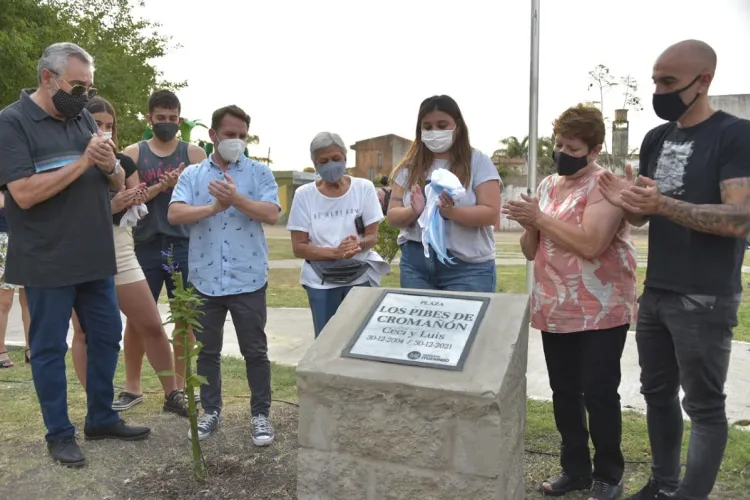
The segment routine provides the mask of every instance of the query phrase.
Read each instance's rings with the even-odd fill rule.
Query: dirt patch
[[[187,439],[188,421],[171,415],[155,414],[151,416],[152,436],[145,442],[127,443],[113,441],[81,442],[87,458],[87,466],[76,471],[52,464],[42,442],[14,448],[15,456],[0,455],[0,497],[16,500],[36,500],[42,498],[87,500],[92,499],[170,500],[215,499],[296,499],[297,410],[295,406],[277,403],[272,415],[276,430],[276,442],[268,448],[257,448],[251,443],[249,407],[242,405],[232,405],[225,409],[222,424],[216,434],[202,443],[209,476],[205,482],[197,483],[193,480],[189,461],[190,447]],[[147,423],[140,414],[139,423]]]

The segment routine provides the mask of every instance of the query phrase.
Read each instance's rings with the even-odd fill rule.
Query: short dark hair
[[[381,177],[381,185],[384,186],[388,186],[389,179],[387,175],[385,175]]]
[[[236,105],[230,105],[218,109],[212,114],[211,127],[214,131],[218,130],[224,118],[228,115],[244,121],[247,125],[249,127],[251,119],[247,113]]]
[[[172,110],[176,109],[180,114],[181,110],[181,104],[175,93],[169,90],[164,89],[153,92],[150,97],[148,105],[149,113],[151,113],[157,108],[167,109]]]

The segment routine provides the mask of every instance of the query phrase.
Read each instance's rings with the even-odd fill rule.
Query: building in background
[[[731,95],[727,95],[709,96],[709,102],[714,109],[717,109],[744,119],[750,119],[750,94],[733,94]]]
[[[355,153],[356,157],[354,166],[348,170],[351,175],[375,181],[386,175],[390,175],[393,170],[403,158],[411,145],[412,141],[393,134],[358,141],[350,147]]]
[[[282,210],[282,217],[284,221],[290,210],[295,191],[302,185],[315,181],[318,177],[316,173],[293,171],[273,171],[275,179],[278,185],[278,192],[279,200]]]

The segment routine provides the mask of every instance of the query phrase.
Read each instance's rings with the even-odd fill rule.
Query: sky
[[[251,133],[260,136],[260,145],[251,147],[251,155],[266,156],[269,148],[274,170],[299,170],[311,165],[309,143],[321,130],[339,133],[349,146],[362,139],[393,133],[413,140],[420,101],[435,94],[452,95],[463,111],[473,146],[491,155],[505,136],[526,137],[529,124],[530,0],[314,0],[146,0],[146,7],[136,14],[162,24],[161,33],[171,36],[176,48],[154,62],[168,80],[187,80],[189,86],[179,92],[185,117],[209,123],[213,109],[236,103],[252,116]],[[718,54],[718,66],[711,95],[750,93],[750,66],[746,57],[750,41],[750,0],[632,0],[625,2],[594,0],[541,0],[540,23],[539,135],[550,134],[553,119],[572,104],[599,99],[589,88],[588,71],[603,63],[618,77],[630,74],[638,81],[644,110],[630,113],[630,148],[638,147],[647,130],[661,123],[651,108],[651,69],[656,57],[670,44],[693,37],[711,44]],[[604,116],[611,117],[623,101],[621,88],[615,87],[604,96]],[[354,152],[348,158],[351,167],[354,163]]]

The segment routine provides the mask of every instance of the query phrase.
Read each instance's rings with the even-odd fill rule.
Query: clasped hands
[[[124,185],[121,190],[111,199],[113,214],[119,213],[132,206],[136,206],[145,203],[146,197],[146,183],[142,183],[132,188],[126,188]]]
[[[514,221],[520,224],[525,230],[531,230],[535,228],[538,221],[542,214],[538,199],[525,194],[521,194],[521,199],[508,201],[502,208],[502,212],[508,220]]]
[[[98,168],[104,173],[109,175],[113,173],[117,163],[117,159],[115,155],[116,147],[112,140],[102,135],[101,132],[97,132],[90,140],[84,153],[90,164]]]
[[[336,260],[343,259],[349,259],[361,251],[360,241],[356,235],[350,235],[343,239],[337,248],[333,249]]]
[[[628,164],[625,168],[625,177],[619,177],[610,171],[603,171],[598,180],[598,187],[603,196],[609,203],[630,213],[641,215],[661,214],[664,210],[667,198],[661,194],[654,180],[640,175],[634,182],[632,166]]]
[[[237,202],[239,196],[236,190],[236,184],[226,171],[224,174],[224,181],[220,180],[216,180],[209,183],[209,194],[214,197],[214,201],[212,205],[215,214],[226,210]]]

